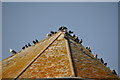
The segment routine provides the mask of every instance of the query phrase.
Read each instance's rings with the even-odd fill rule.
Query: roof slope
[[[116,78],[116,75],[113,74],[110,69],[103,64],[99,59],[93,56],[91,52],[90,52],[85,48],[83,48],[85,47],[81,45],[83,44],[78,44],[69,38],[69,43],[71,51],[73,61],[75,70],[76,76],[79,76],[83,78]],[[84,50],[81,50],[82,49]]]
[[[60,31],[60,32],[57,33],[45,39],[30,47],[26,49],[21,51],[13,56],[6,59],[2,61],[2,65],[3,69],[2,74],[2,78],[17,78],[15,79],[22,78],[54,78],[69,77],[88,78],[119,78],[114,74],[112,73],[110,69],[105,66],[86,49],[84,47],[82,44],[79,44],[74,41],[71,36]]]

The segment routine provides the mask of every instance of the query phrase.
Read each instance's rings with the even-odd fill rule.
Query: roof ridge
[[[43,52],[55,41],[61,34],[61,32],[59,33],[57,34],[59,35],[55,34],[57,35],[54,40],[49,43],[51,44],[47,44],[49,45],[44,48],[46,49],[42,49],[44,50],[40,53],[39,52],[39,56],[38,54],[37,56],[34,60],[33,59],[29,65],[27,65],[27,66],[16,78],[16,79],[19,78],[20,75],[32,64]]]
[[[37,55],[38,57],[41,53],[42,52],[50,45],[51,45],[51,43],[57,39],[61,34],[61,32],[59,32],[56,34],[52,37],[52,35],[49,40],[48,42],[47,40],[47,45],[45,41],[44,46],[42,49],[39,53],[40,54],[36,53],[36,55],[34,51],[34,54],[30,53],[32,54],[27,56],[31,57],[29,60],[26,61],[28,62],[22,62],[23,60],[24,59],[19,60],[15,65],[11,65],[13,66],[9,68],[4,71],[3,70],[3,74],[2,77],[5,78],[9,77],[10,78],[17,78],[18,76],[19,75],[20,75],[23,70],[24,72],[24,69],[26,69],[32,61],[36,58],[37,58]],[[9,73],[9,71],[12,71],[10,73],[14,73],[14,75],[12,74],[11,75],[6,73]],[[16,71],[13,69],[17,68],[19,70]],[[18,66],[19,63],[22,63],[22,64]],[[27,59],[26,57],[25,57],[24,55],[25,59]],[[32,57],[33,55],[35,57]]]

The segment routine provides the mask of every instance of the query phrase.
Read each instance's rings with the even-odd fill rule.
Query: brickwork
[[[71,69],[70,68],[70,64],[67,51],[66,48],[66,42],[64,38],[59,38],[61,39],[57,39],[51,46],[50,45],[46,51],[45,49],[45,53],[44,51],[41,56],[37,58],[37,59],[23,74],[19,77],[22,78],[49,78],[54,77],[52,78],[57,77],[71,77],[72,75]]]
[[[91,57],[91,53],[88,52],[81,44],[77,44],[77,43],[71,40],[70,41],[70,45],[72,56],[73,61],[76,75],[78,76],[76,77],[89,78],[116,78],[116,75],[113,74],[109,69],[110,68],[108,68],[101,63],[97,58],[93,57],[93,54]],[[80,49],[82,48],[83,50]]]

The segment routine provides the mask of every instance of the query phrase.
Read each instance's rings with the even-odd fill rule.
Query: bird
[[[90,46],[88,46],[88,49],[90,49]]]
[[[62,30],[62,27],[61,27],[57,30],[60,31]]]
[[[63,29],[69,29],[67,27],[63,27]]]
[[[25,45],[24,47],[21,48],[24,49],[25,49]]]
[[[53,32],[56,34],[58,32]]]
[[[104,63],[105,66],[107,66],[107,63]]]
[[[63,26],[61,26],[61,30],[64,30],[65,27]]]
[[[116,71],[114,70],[112,70],[112,73],[116,75],[117,75]]]
[[[100,61],[103,63],[104,63],[103,59],[101,57]]]
[[[67,27],[64,27],[63,25],[62,31],[67,32]]]
[[[89,46],[87,47],[85,48],[90,52],[92,52]]]
[[[93,52],[90,50],[89,48],[89,52]]]
[[[55,32],[54,31],[50,31],[51,34],[55,34]]]
[[[68,33],[71,34],[73,33],[70,29]]]
[[[84,41],[81,40],[83,39],[79,40],[79,44],[80,44]]]
[[[31,46],[30,42],[29,44],[28,42],[28,46]]]
[[[76,38],[75,33],[72,37],[72,38]]]
[[[36,43],[38,43],[39,42],[36,38]]]
[[[26,48],[29,46],[25,45]]]
[[[85,48],[88,49],[88,47]]]
[[[18,52],[14,51],[16,50],[10,49],[10,51],[12,54],[16,54]]]
[[[67,32],[67,27],[61,26],[58,30],[58,31],[62,31]]]
[[[47,37],[52,36],[52,34],[48,34],[45,36],[49,36]]]
[[[77,42],[79,42],[78,36],[75,40],[75,42],[79,43]]]
[[[34,44],[37,44],[35,43],[37,42],[33,41]]]
[[[96,58],[99,56],[96,54],[95,57]]]

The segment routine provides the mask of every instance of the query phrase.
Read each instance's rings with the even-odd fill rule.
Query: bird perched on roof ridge
[[[28,42],[28,46],[31,46],[30,42],[29,44]]]
[[[101,57],[100,61],[103,63],[104,63],[103,59]]]
[[[90,49],[90,46],[88,46],[88,49]]]
[[[33,39],[33,43],[36,44],[36,43]]]
[[[114,70],[112,70],[112,73],[116,75],[117,75],[116,71]]]
[[[47,37],[52,36],[52,34],[46,34]]]
[[[36,38],[36,43],[38,43],[39,42]]]
[[[58,30],[58,31],[62,31],[67,32],[67,27],[63,26],[61,26]]]
[[[72,38],[74,38],[72,39],[76,38],[75,34],[73,34]]]
[[[12,54],[16,54],[18,52],[14,51],[16,50],[10,49],[10,51]]]
[[[107,66],[107,63],[104,63],[105,66]]]
[[[25,47],[25,46],[23,46],[22,48],[24,51]]]
[[[55,34],[55,32],[54,31],[50,31],[51,34]]]
[[[84,41],[81,40],[83,39],[79,40],[79,44],[80,44]]]
[[[25,45],[26,48],[29,48],[27,47],[29,46]]]
[[[99,55],[95,54],[94,57],[97,58],[98,56]]]
[[[61,27],[57,30],[60,31],[62,30],[62,27]]]
[[[74,32],[70,30],[69,31],[68,33],[71,34]]]
[[[75,38],[75,42],[79,43],[79,38],[77,38],[79,37]]]

